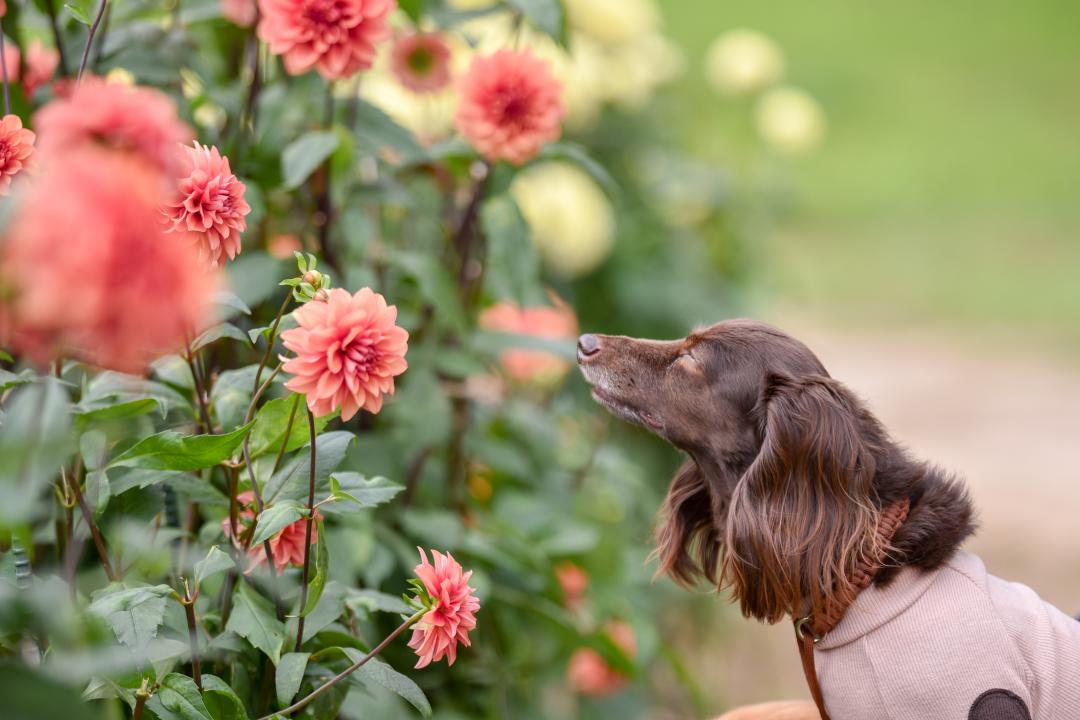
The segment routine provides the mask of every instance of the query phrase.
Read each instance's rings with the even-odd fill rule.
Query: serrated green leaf
[[[309,431],[301,394],[270,400],[259,409],[251,432],[250,451],[253,458],[268,453],[277,453],[285,440],[285,452],[291,452],[307,444],[309,439]],[[337,414],[315,418],[316,433],[320,433]],[[288,427],[289,433],[287,439],[285,434]],[[289,420],[291,414],[292,418],[291,428]]]
[[[166,431],[146,438],[112,460],[108,467],[135,467],[152,469],[189,471],[212,467],[229,458],[240,445],[254,423],[250,423],[230,433],[219,435],[206,435],[186,436],[174,431]]]
[[[155,706],[150,706],[152,710],[159,706],[172,715],[168,718],[178,718],[182,720],[215,720],[210,714],[197,687],[191,678],[177,673],[170,673],[161,679],[159,687],[151,701],[156,701]]]
[[[291,652],[282,656],[275,673],[277,699],[279,706],[285,707],[289,705],[300,689],[311,653],[301,652]]]
[[[281,161],[285,189],[294,189],[302,185],[321,164],[326,161],[338,146],[340,137],[333,131],[313,131],[305,134],[288,145],[283,151]]]
[[[270,479],[263,492],[269,503],[279,499],[295,499],[306,498],[307,494],[309,463],[309,452],[302,450],[297,453]],[[344,459],[348,447],[357,439],[353,433],[345,431],[334,431],[321,434],[317,438],[316,477],[317,489],[322,490],[328,486],[328,477]]]
[[[132,588],[119,588],[113,586],[95,594],[89,610],[101,617],[110,625],[119,642],[133,649],[142,650],[156,637],[158,629],[163,621],[168,597],[173,593],[172,588],[166,585],[158,585]]]
[[[274,617],[274,608],[270,601],[259,595],[245,583],[240,583],[234,592],[233,601],[234,605],[226,629],[244,638],[254,647],[268,656],[275,665],[280,661],[281,651],[285,638],[284,625]]]
[[[307,510],[298,500],[286,500],[276,501],[273,505],[264,508],[263,512],[258,515],[256,527],[251,543],[251,547],[257,547],[286,527],[306,516]]]
[[[247,333],[230,323],[224,322],[216,325],[206,330],[193,340],[191,344],[191,352],[194,353],[222,338],[229,338],[240,342],[247,345],[251,342]]]
[[[210,577],[233,568],[235,565],[233,559],[216,545],[213,545],[209,550],[206,556],[195,564],[194,569],[194,582],[196,591],[201,583]]]
[[[310,580],[306,604],[301,611],[301,616],[307,616],[315,609],[326,585],[329,568],[329,553],[325,537],[323,520],[319,520],[316,524],[317,530],[317,542],[316,553],[315,576]]]
[[[346,604],[354,608],[362,608],[367,611],[376,611],[400,614],[412,613],[411,606],[397,596],[368,589],[350,589],[346,598]]]
[[[202,697],[207,709],[214,720],[247,720],[248,716],[243,703],[231,686],[215,675],[203,674],[202,679],[203,692]]]
[[[227,319],[238,314],[251,315],[251,309],[239,296],[232,292],[228,291],[218,291],[213,297],[214,303],[225,309],[223,316]]]
[[[430,717],[432,713],[430,704],[422,690],[411,678],[395,670],[388,664],[376,658],[372,658],[349,677],[355,681],[376,684],[393,692],[411,704],[425,717]],[[365,653],[353,648],[343,647],[339,649],[354,663],[363,658]]]
[[[331,494],[335,497],[363,508],[369,508],[384,504],[390,501],[405,488],[401,485],[391,482],[386,477],[377,476],[370,479],[359,473],[353,472],[339,472],[331,475]],[[330,511],[331,507],[327,506],[326,510]]]
[[[145,398],[136,400],[120,401],[115,404],[93,409],[88,409],[81,403],[74,407],[74,412],[77,422],[84,426],[95,421],[122,419],[142,415],[157,410],[159,406],[159,400],[152,398]]]

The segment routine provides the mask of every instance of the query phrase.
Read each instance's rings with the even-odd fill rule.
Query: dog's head
[[[681,340],[659,341],[602,335],[582,335],[578,345],[578,362],[596,400],[620,417],[649,429],[692,457],[674,477],[656,533],[660,569],[686,585],[703,576],[717,585],[729,585],[747,615],[772,622],[801,610],[807,601],[816,610],[829,592],[844,592],[851,569],[873,546],[878,511],[873,483],[876,465],[889,443],[879,425],[848,390],[830,378],[816,356],[803,344],[768,325],[746,320],[731,320],[694,333]]]

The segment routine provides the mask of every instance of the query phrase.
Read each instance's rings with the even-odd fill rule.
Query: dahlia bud
[[[279,284],[291,287],[293,296],[296,301],[301,303],[316,300],[326,301],[326,292],[331,286],[331,279],[329,275],[320,272],[315,269],[317,261],[314,255],[295,252],[300,276],[284,280]]]

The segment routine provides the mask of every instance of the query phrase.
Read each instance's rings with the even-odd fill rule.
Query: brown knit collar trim
[[[826,598],[823,613],[813,617],[809,615],[794,620],[797,635],[809,637],[816,644],[837,626],[848,609],[862,591],[869,587],[885,560],[884,553],[890,545],[892,538],[907,518],[910,508],[910,499],[904,498],[887,506],[882,512],[877,529],[877,546],[884,549],[882,556],[864,561],[853,572],[852,578],[854,590],[846,599],[831,595]]]

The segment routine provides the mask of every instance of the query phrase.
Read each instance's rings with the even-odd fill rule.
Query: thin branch
[[[91,511],[81,489],[77,470],[69,480],[62,468],[61,470],[62,476],[75,498],[91,535],[106,575],[110,581],[118,581],[118,577],[109,558],[103,538],[95,522]]]
[[[5,43],[3,31],[0,29],[0,69],[2,69],[3,93],[4,107],[6,116],[12,114],[12,110],[10,97],[9,76],[6,59]]]
[[[209,413],[207,398],[207,389],[205,385],[205,380],[198,364],[190,342],[188,342],[185,355],[185,359],[192,375],[194,388],[193,389],[200,417],[199,424],[203,432],[209,434],[213,432],[212,422]]]
[[[81,82],[82,77],[87,63],[95,35],[104,15],[108,0],[101,0],[96,16],[89,30],[86,46],[85,46],[77,76],[77,82]]]
[[[407,619],[388,636],[366,655],[359,660],[294,704],[273,714],[258,719],[261,720],[270,720],[277,715],[287,717],[304,708],[319,696],[354,672],[380,653],[395,639],[424,615],[427,609],[419,611]]]
[[[303,642],[305,621],[304,610],[306,605],[310,578],[310,553],[315,510],[316,470],[317,460],[317,434],[314,416],[309,409],[307,413],[310,443],[308,512],[305,529],[304,558],[300,604],[295,651],[300,652]]]
[[[198,629],[194,606],[198,595],[198,587],[194,597],[192,596],[186,579],[184,582],[184,596],[181,600],[186,615],[189,635],[193,679],[197,687],[202,690],[201,664],[198,649]]]

